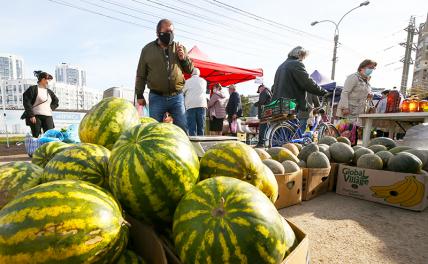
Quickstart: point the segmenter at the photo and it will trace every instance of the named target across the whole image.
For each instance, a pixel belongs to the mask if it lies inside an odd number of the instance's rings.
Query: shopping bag
[[[236,134],[238,129],[238,126],[237,119],[235,119],[231,122],[230,127],[230,131],[232,134]]]
[[[38,138],[33,138],[31,134],[27,134],[25,138],[24,145],[27,153],[31,158],[32,156],[32,155],[37,148],[42,145]]]

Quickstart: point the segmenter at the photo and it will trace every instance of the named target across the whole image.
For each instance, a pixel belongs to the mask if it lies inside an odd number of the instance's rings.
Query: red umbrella
[[[207,55],[202,52],[196,45],[188,53],[195,67],[199,68],[200,72],[201,72],[200,76],[206,80],[209,84],[209,87],[212,88],[216,83],[220,83],[224,87],[233,84],[235,84],[255,79],[263,76],[263,69],[246,69],[228,65],[213,62],[209,59]],[[185,77],[189,79],[190,75],[187,75]]]

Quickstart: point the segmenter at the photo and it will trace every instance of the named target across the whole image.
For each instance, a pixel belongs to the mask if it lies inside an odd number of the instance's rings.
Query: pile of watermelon
[[[242,143],[232,142],[219,144],[211,149],[199,160],[186,134],[177,126],[148,119],[140,119],[134,107],[125,100],[117,98],[106,98],[91,109],[81,122],[79,132],[82,143],[74,145],[53,142],[45,144],[34,153],[32,163],[14,162],[0,166],[0,263],[145,263],[143,259],[132,251],[132,245],[128,245],[130,223],[126,221],[127,215],[153,226],[155,230],[169,238],[177,255],[183,263],[280,263],[293,249],[297,243],[294,232],[273,205],[278,196],[278,186],[273,173],[254,149]]]

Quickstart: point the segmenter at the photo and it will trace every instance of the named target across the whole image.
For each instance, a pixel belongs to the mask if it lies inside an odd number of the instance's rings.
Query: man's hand
[[[350,114],[350,110],[347,108],[343,109],[342,108],[342,113],[345,117],[346,116]]]
[[[186,55],[184,51],[184,47],[178,43],[176,43],[176,49],[178,56],[179,60],[183,61],[184,60],[186,59]]]
[[[33,124],[36,124],[37,120],[36,121],[36,116],[35,118],[34,116],[30,118],[30,122]]]
[[[137,99],[137,103],[142,106],[145,106],[146,104],[146,103],[145,99]]]

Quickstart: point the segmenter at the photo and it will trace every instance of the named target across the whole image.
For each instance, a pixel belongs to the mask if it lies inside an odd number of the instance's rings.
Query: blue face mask
[[[373,72],[373,69],[367,68],[366,68],[364,73],[366,76],[370,76]]]

